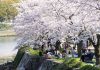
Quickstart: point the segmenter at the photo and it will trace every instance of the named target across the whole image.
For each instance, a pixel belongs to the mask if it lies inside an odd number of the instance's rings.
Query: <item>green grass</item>
[[[100,70],[99,68],[98,68],[93,64],[91,64],[80,61],[80,58],[70,58],[66,59],[55,59],[57,63],[58,62],[63,62],[59,64],[61,65],[57,64],[59,65],[55,65],[54,69],[55,68],[54,70],[72,70],[76,68],[78,68],[80,70]]]
[[[39,55],[39,50],[34,50],[31,48],[27,48],[27,52],[28,51],[30,55]]]
[[[86,64],[83,62],[79,60],[81,59],[77,58],[71,58],[67,61],[63,63],[67,64],[69,67],[76,68],[78,68],[84,66]]]
[[[60,59],[56,59],[53,61],[60,63],[62,63],[66,60],[63,58],[58,58]]]
[[[95,66],[87,65],[84,66],[79,69],[82,70],[100,70],[100,69]]]

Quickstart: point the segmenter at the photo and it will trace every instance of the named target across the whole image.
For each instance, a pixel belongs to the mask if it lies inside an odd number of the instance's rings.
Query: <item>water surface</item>
[[[17,44],[16,39],[16,37],[0,37],[0,57],[5,56],[10,56],[14,54],[16,54],[17,50],[14,50],[14,48],[15,48]]]

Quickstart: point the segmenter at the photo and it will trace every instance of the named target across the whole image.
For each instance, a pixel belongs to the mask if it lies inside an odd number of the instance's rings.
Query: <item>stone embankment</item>
[[[60,62],[58,62],[52,59],[45,59],[44,57],[40,56],[32,56],[27,53],[25,53],[19,64],[17,68],[17,70],[53,70],[54,66],[60,64],[62,63]]]
[[[45,59],[45,58],[38,56],[34,56],[30,55],[27,53],[25,53],[19,64],[17,68],[17,70],[38,70],[41,65]]]

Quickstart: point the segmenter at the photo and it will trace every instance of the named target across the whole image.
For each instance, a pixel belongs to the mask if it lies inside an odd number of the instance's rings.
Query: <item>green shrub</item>
[[[15,9],[17,8],[12,5],[13,4],[16,2],[17,2],[17,0],[13,1],[15,0],[1,0],[3,1],[0,0],[0,17],[2,17],[2,20],[0,22],[2,22],[6,20],[8,21],[14,18],[18,13],[17,9]]]
[[[86,64],[82,62],[77,58],[70,58],[69,60],[61,59],[56,59],[57,62],[61,62],[62,63],[58,65],[54,65],[54,66],[53,70],[73,70],[73,68],[79,68],[85,65]]]
[[[100,69],[94,66],[88,65],[86,65],[82,67],[81,66],[80,70],[100,70]]]
[[[0,31],[3,30],[7,30],[11,28],[11,25],[7,24],[0,23]]]
[[[85,63],[81,62],[80,59],[76,58],[72,58],[70,59],[66,62],[64,62],[65,64],[72,68],[79,68],[85,65]]]
[[[53,66],[52,70],[74,70],[72,68],[63,63],[64,64],[57,64]]]

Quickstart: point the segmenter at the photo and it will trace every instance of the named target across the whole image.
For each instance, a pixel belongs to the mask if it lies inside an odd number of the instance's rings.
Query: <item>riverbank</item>
[[[11,36],[15,36],[17,34],[12,30],[6,30],[4,31],[0,31],[0,37]]]
[[[13,56],[0,56],[0,65],[5,63],[13,61],[16,55],[11,55]]]

